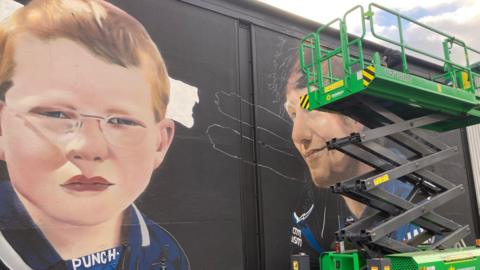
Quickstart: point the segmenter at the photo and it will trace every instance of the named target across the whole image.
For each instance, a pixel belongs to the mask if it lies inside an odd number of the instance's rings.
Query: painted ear
[[[364,130],[366,128],[361,123],[356,120],[353,119],[347,116],[343,116],[344,118],[343,117],[345,124],[352,130],[349,132],[360,132]]]
[[[2,127],[3,121],[3,114],[5,109],[5,105],[4,101],[0,101],[0,160],[4,160],[5,162],[5,149],[3,131],[3,125]]]
[[[156,124],[158,135],[157,146],[156,150],[155,159],[154,169],[158,168],[161,164],[170,146],[174,136],[175,130],[175,125],[173,121],[169,119],[164,119]]]
[[[353,124],[355,132],[360,132],[364,130],[365,128],[365,126],[364,126],[359,122],[355,120],[351,120],[354,121],[354,124]]]

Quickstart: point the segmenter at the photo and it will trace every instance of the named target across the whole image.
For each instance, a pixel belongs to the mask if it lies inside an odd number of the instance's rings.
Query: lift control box
[[[310,260],[309,255],[308,255],[304,253],[299,253],[301,254],[297,254],[291,255],[291,270],[310,270]]]
[[[368,259],[367,262],[367,270],[391,270],[391,264],[390,259],[386,258],[376,258],[372,259]]]

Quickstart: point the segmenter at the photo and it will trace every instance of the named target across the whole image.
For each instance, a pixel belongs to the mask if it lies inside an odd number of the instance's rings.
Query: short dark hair
[[[289,75],[284,90],[286,94],[290,90],[301,90],[307,88],[307,79],[305,74],[302,70],[300,63],[299,55],[297,55],[296,59],[290,69]],[[332,68],[332,72],[334,77],[343,77],[343,63],[341,58],[337,56],[331,57]],[[328,65],[327,61],[322,61],[322,70],[324,75],[328,74]],[[310,54],[307,51],[305,58],[308,59]],[[323,83],[329,83],[329,79],[325,79]]]

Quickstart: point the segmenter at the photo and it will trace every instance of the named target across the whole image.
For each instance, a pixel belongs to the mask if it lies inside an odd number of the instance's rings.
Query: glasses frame
[[[52,108],[52,110],[57,110],[61,112],[68,112],[68,114],[74,116],[73,118],[59,118],[51,117],[51,119],[68,119],[74,123],[70,129],[63,132],[65,134],[72,133],[72,139],[79,134],[80,130],[84,123],[85,119],[91,119],[96,120],[100,123],[99,128],[106,142],[113,146],[125,148],[131,148],[136,146],[142,143],[145,138],[146,132],[141,139],[137,142],[133,143],[130,145],[119,144],[112,141],[112,136],[109,136],[110,133],[108,132],[109,128],[106,128],[110,120],[114,118],[123,118],[133,122],[140,128],[146,129],[148,128],[147,124],[143,121],[133,117],[119,114],[114,114],[106,116],[103,116],[81,113],[74,110],[66,109],[58,109]],[[7,110],[15,116],[20,118],[28,122],[48,138],[51,136],[45,135],[41,130],[49,128],[39,126],[28,119],[28,116],[33,117],[45,118],[46,119],[50,117],[42,114],[29,111],[20,111],[15,109],[8,105],[4,102],[0,102],[0,106]]]

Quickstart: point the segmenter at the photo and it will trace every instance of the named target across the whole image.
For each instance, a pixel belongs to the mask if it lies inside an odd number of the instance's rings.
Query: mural
[[[161,165],[172,141],[175,127],[173,121],[165,117],[169,96],[169,78],[162,56],[140,23],[123,11],[105,1],[78,1],[38,0],[30,3],[16,12],[2,23],[0,30],[1,48],[0,87],[2,96],[1,109],[1,136],[0,153],[8,168],[9,180],[0,183],[0,213],[0,259],[7,268],[16,269],[189,269],[189,262],[186,254],[173,235],[141,214],[134,202],[145,190],[155,169]],[[185,91],[192,88],[175,80],[174,85]],[[181,119],[189,126],[193,125],[191,113]],[[176,110],[169,110],[171,116]],[[195,97],[195,91],[189,94]]]
[[[226,13],[197,6],[196,1],[152,0],[34,0],[0,24],[0,96],[0,158],[5,161],[0,170],[0,268],[23,269],[150,269],[267,270],[288,269],[290,254],[304,252],[310,255],[313,270],[318,263],[316,257],[322,252],[332,249],[335,231],[370,211],[362,205],[330,192],[329,185],[372,169],[338,152],[326,151],[325,141],[366,128],[346,116],[317,111],[308,113],[299,107],[298,98],[306,91],[303,75],[299,70],[297,49],[299,40],[280,28],[270,29],[257,20],[239,20],[233,8]],[[438,174],[468,186],[464,156],[439,164],[435,169]],[[441,209],[447,216],[463,224],[473,224],[473,213],[455,213],[450,209],[470,209],[468,193],[448,209]],[[413,187],[393,179],[384,187],[403,197]],[[406,225],[396,233],[396,239],[408,239],[419,232],[414,225]],[[443,141],[463,146],[461,132],[455,131],[439,136]],[[1,17],[14,8],[1,6],[12,0],[0,0]],[[228,1],[220,5],[235,5]]]
[[[256,27],[254,32],[256,43],[256,67],[259,92],[256,97],[257,106],[261,106],[288,120],[289,126],[281,130],[278,124],[272,124],[271,118],[263,118],[259,112],[257,123],[263,128],[271,130],[292,141],[294,149],[285,143],[282,149],[292,155],[299,162],[291,162],[288,169],[280,165],[273,167],[295,175],[296,181],[283,181],[265,170],[261,170],[260,177],[263,198],[262,202],[265,249],[266,256],[265,269],[279,269],[288,264],[285,253],[296,254],[302,252],[309,255],[311,269],[319,269],[318,257],[322,252],[334,250],[335,232],[359,218],[372,214],[374,210],[360,203],[331,192],[329,187],[338,182],[370,172],[372,168],[337,151],[327,151],[325,143],[333,138],[340,138],[367,128],[347,116],[326,111],[306,111],[299,106],[300,96],[306,93],[306,80],[299,67],[298,52],[298,40],[268,29]],[[464,157],[460,155],[433,166],[432,170],[454,182],[469,186]],[[469,209],[469,194],[454,201],[455,207],[441,207],[440,213],[462,224],[469,224],[473,228],[472,214],[460,216],[454,209]],[[394,179],[382,185],[383,189],[405,198],[414,187],[410,184]],[[406,224],[393,233],[392,238],[402,241],[410,239],[422,232],[422,229],[412,224]],[[458,145],[462,150],[461,131],[457,130],[439,135],[430,134],[451,145]],[[407,156],[412,155],[406,149],[390,141],[381,140],[377,142],[402,155]],[[267,155],[267,151],[260,148],[261,163],[271,157],[277,164],[285,158],[280,155],[274,157]],[[340,59],[334,59],[333,74],[338,77],[342,75],[342,67]],[[281,143],[262,135],[257,139],[278,147]],[[288,235],[284,241],[290,243],[288,248],[278,239],[280,234]],[[468,243],[473,243],[474,235],[464,239]],[[305,174],[295,174],[294,169]],[[276,44],[268,46],[262,44]],[[303,163],[304,167],[297,165]]]

